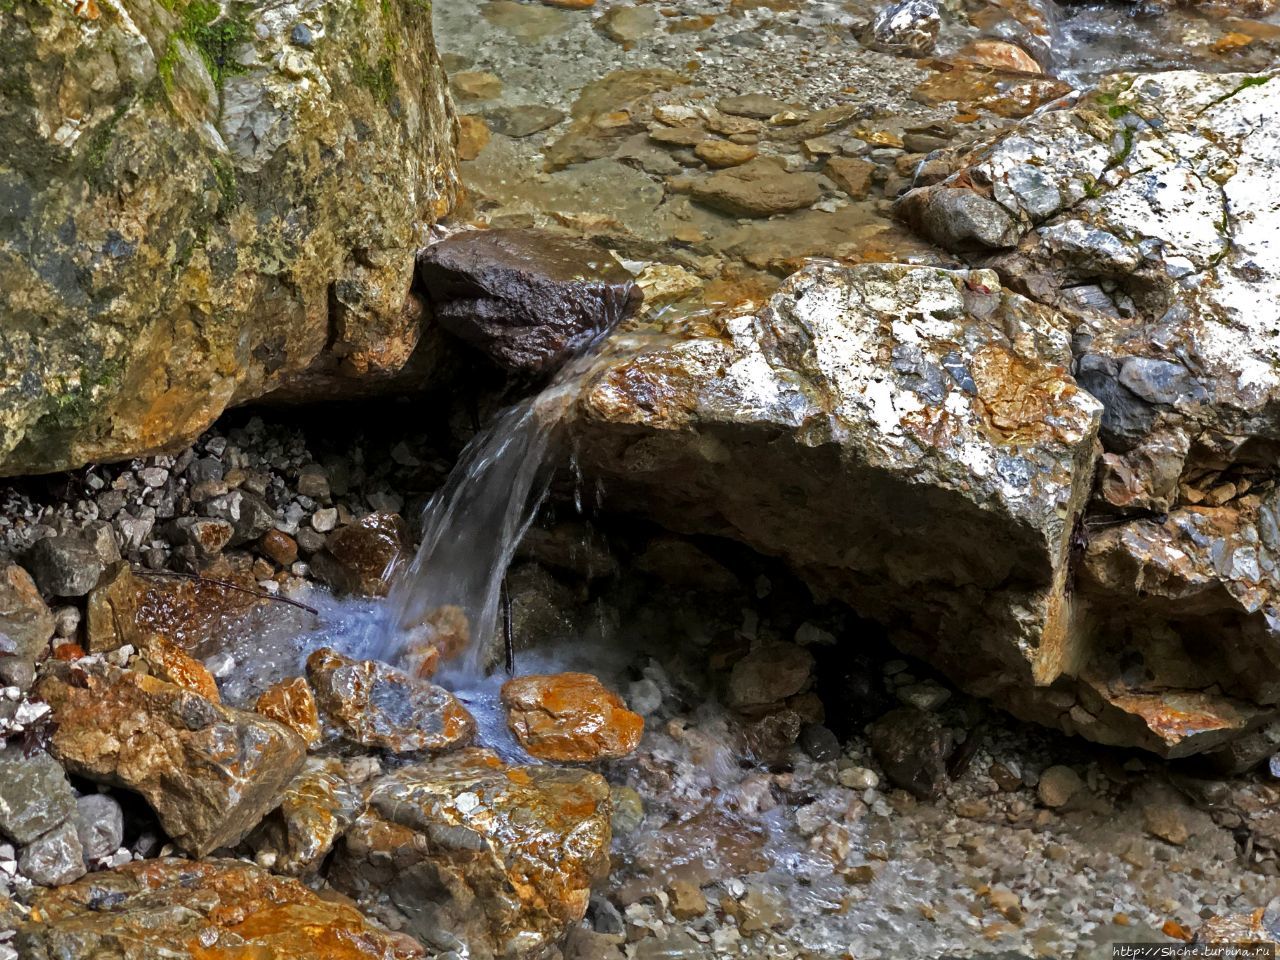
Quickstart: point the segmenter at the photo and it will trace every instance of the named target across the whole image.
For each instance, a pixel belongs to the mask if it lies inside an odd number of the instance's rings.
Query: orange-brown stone
[[[30,915],[18,925],[17,946],[19,956],[62,956],[61,943],[93,943],[92,956],[137,958],[166,956],[181,960],[293,960],[304,957],[332,960],[406,960],[424,955],[420,947],[402,935],[392,934],[373,924],[349,903],[322,898],[295,880],[274,876],[254,865],[234,860],[192,861],[170,858],[134,862],[112,871],[91,874],[76,883],[34,893]]]
[[[491,138],[491,133],[489,128],[482,117],[471,115],[463,115],[458,118],[459,131],[458,146],[458,155],[460,159],[467,161],[474,160],[488,144]]]
[[[174,643],[159,634],[151,633],[144,636],[140,642],[139,650],[149,665],[151,675],[196,693],[215,703],[220,703],[220,694],[215,680],[203,663],[188,655]]]
[[[315,698],[309,685],[304,677],[293,677],[275,683],[260,695],[255,705],[255,711],[283,724],[296,732],[311,746],[319,742],[322,733]]]
[[[73,774],[138,792],[148,801],[168,835],[183,849],[198,857],[238,842],[278,803],[281,793],[305,760],[305,743],[289,728],[256,714],[219,705],[187,689],[135,671],[120,669],[87,659],[73,664],[51,663],[34,691],[51,706],[55,725],[49,751]]]
[[[540,759],[561,762],[582,762],[622,757],[632,752],[639,743],[644,729],[644,718],[628,709],[620,697],[603,686],[596,676],[583,673],[565,673],[552,675],[533,675],[511,679],[502,688],[502,700],[508,711],[508,724],[513,733],[530,754]]]
[[[509,767],[488,750],[469,749],[426,763],[403,767],[369,785],[366,807],[339,845],[328,877],[336,888],[358,899],[400,912],[407,932],[424,939],[437,939],[443,932],[466,943],[468,956],[529,960],[543,956],[585,912],[593,883],[608,872],[611,804],[608,784],[596,773],[544,765]]]
[[[292,537],[280,530],[272,529],[262,536],[258,544],[260,552],[274,563],[283,568],[289,568],[298,558],[298,544]]]
[[[1014,72],[1040,75],[1043,71],[1037,61],[1021,47],[1011,42],[996,40],[976,40],[962,48],[959,54],[961,58],[996,69]]]

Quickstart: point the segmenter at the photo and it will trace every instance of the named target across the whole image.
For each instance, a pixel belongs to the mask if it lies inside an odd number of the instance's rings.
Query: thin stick
[[[317,609],[295,600],[252,589],[227,581],[202,575],[178,571],[158,570],[138,570],[134,572],[149,576],[164,576],[182,578],[200,582],[212,584],[260,598],[288,604],[308,612],[318,617],[319,613]]]
[[[516,668],[514,638],[512,615],[512,605],[506,576],[504,575],[501,585],[501,600],[503,611],[505,652],[506,656],[506,668],[509,676],[514,676]]]

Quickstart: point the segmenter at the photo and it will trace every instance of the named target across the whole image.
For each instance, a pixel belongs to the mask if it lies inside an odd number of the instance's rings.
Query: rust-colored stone
[[[283,568],[289,568],[298,558],[298,544],[292,537],[280,530],[272,529],[262,536],[258,544],[260,552],[274,563]]]
[[[259,696],[254,708],[256,712],[279,722],[293,730],[312,747],[321,740],[321,730],[316,702],[310,686],[304,677],[292,677],[273,684]]]
[[[363,746],[385,749],[395,753],[444,752],[468,744],[477,730],[474,718],[448,691],[378,661],[350,659],[329,648],[321,648],[307,659],[307,675],[315,692],[318,707],[326,720],[334,725],[343,738]]]
[[[220,694],[215,680],[204,665],[187,654],[174,643],[158,633],[148,633],[140,640],[139,651],[150,666],[152,675],[160,679],[196,693],[215,703],[220,703]]]
[[[463,115],[458,118],[459,129],[458,150],[458,155],[461,160],[468,161],[475,160],[488,144],[491,138],[491,133],[489,128],[482,117],[474,115]]]
[[[130,863],[113,871],[94,873],[73,884],[34,894],[30,915],[18,926],[17,947],[20,956],[64,956],[60,944],[93,944],[92,956],[128,958],[172,957],[176,960],[287,960],[309,956],[326,960],[406,960],[423,955],[419,947],[376,926],[348,903],[322,898],[295,880],[274,876],[251,864],[233,860],[192,861],[170,858]],[[75,956],[89,956],[73,948]]]
[[[142,795],[155,811],[163,828],[178,845],[196,857],[238,842],[276,805],[282,790],[304,762],[306,744],[289,728],[253,713],[220,706],[195,693],[157,678],[89,661],[72,664],[53,664],[36,686],[36,694],[51,705],[56,726],[49,749],[68,771],[95,781],[128,788]]]
[[[442,605],[434,610],[410,631],[413,638],[408,645],[403,657],[407,669],[422,680],[434,675],[442,660],[452,659],[466,649],[470,640],[470,622],[464,610],[456,605]]]
[[[329,873],[332,884],[359,900],[402,913],[407,932],[428,941],[438,941],[445,934],[463,940],[471,957],[523,960],[539,957],[585,914],[592,883],[607,872],[610,837],[610,791],[602,777],[586,771],[542,766],[507,767],[490,751],[470,749],[431,762],[402,768],[374,782],[367,793],[368,807],[345,836]]]
[[[596,676],[583,673],[564,673],[552,675],[534,675],[515,678],[503,685],[501,697],[508,710],[508,725],[527,752],[540,759],[561,762],[583,762],[627,756],[639,744],[644,728],[644,718],[628,709],[620,697],[603,686]]]
[[[403,551],[409,539],[407,526],[398,514],[375,512],[335,531],[327,538],[324,549],[310,560],[313,572],[338,592],[369,596],[385,596],[390,588],[391,581],[403,558]]]

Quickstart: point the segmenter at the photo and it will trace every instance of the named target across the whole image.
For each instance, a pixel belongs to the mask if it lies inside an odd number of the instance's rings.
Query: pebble
[[[646,718],[658,712],[662,705],[663,697],[661,689],[655,681],[646,677],[629,684],[626,699],[632,711]]]
[[[81,614],[79,608],[72,606],[63,606],[54,610],[55,632],[59,638],[69,638],[75,635],[81,619]]]
[[[338,513],[337,508],[328,508],[316,511],[311,518],[311,525],[314,530],[319,533],[327,533],[332,531],[337,527]]]
[[[876,772],[868,768],[853,766],[840,771],[838,779],[843,786],[856,790],[862,790],[873,789],[879,786],[880,778]]]
[[[86,860],[97,860],[113,854],[121,845],[124,827],[122,810],[118,802],[109,795],[100,793],[78,797],[75,818],[76,830]]]
[[[612,811],[611,824],[615,835],[625,835],[633,832],[642,824],[645,815],[643,799],[637,790],[628,786],[619,786],[612,789]]]
[[[810,723],[804,726],[800,734],[799,743],[804,752],[814,760],[818,762],[829,762],[837,759],[841,753],[840,741],[830,729],[822,725]]]

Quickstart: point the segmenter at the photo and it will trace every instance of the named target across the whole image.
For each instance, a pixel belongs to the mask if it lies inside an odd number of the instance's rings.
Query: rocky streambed
[[[849,958],[1110,957],[1114,942],[1280,941],[1276,520],[1280,320],[1278,16],[1270,4],[845,3],[462,2],[451,5],[18,3],[0,7],[0,372],[0,876],[0,956],[33,957]]]

